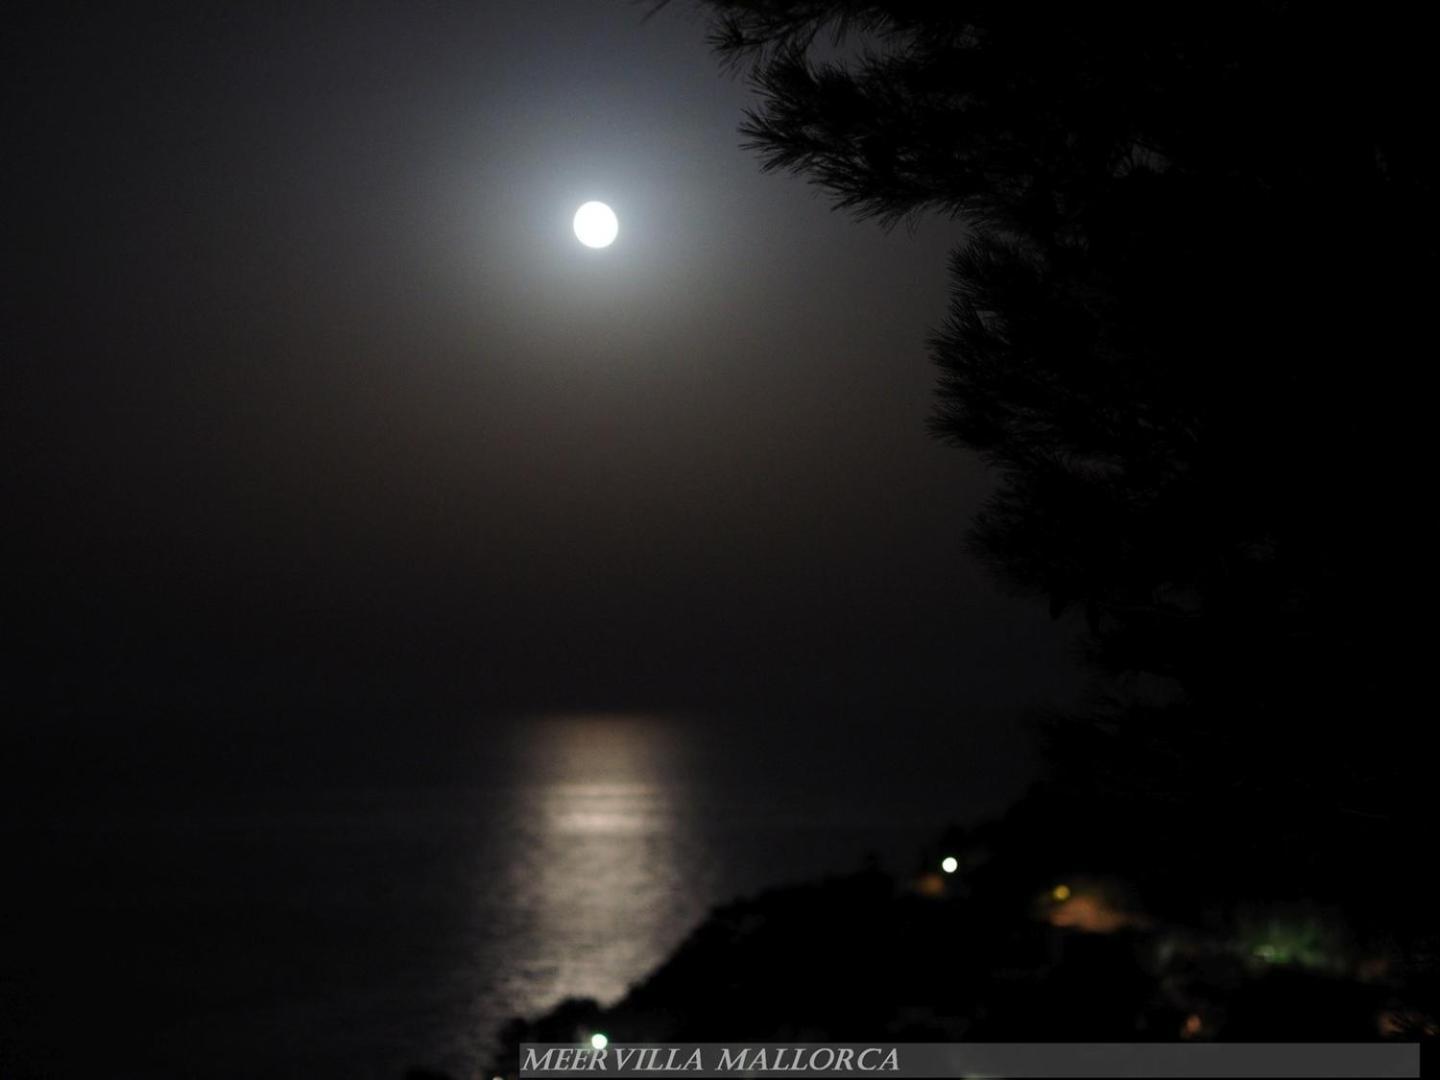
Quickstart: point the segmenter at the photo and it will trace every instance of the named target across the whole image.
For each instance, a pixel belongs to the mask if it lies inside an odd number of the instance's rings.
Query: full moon
[[[613,242],[618,234],[618,220],[612,209],[603,202],[592,201],[584,204],[576,211],[573,221],[573,228],[578,239],[587,246],[593,248],[606,248]]]

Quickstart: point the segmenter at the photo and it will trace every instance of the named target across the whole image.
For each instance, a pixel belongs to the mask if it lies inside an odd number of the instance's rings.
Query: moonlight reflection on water
[[[513,816],[527,825],[507,851],[506,888],[524,918],[524,932],[515,943],[516,970],[526,974],[526,998],[552,1002],[566,996],[619,997],[636,978],[660,961],[702,915],[709,891],[692,806],[686,802],[679,748],[665,723],[639,718],[607,717],[545,720],[529,752],[528,781],[513,789]]]
[[[837,722],[819,731],[718,716],[575,715],[547,718],[475,718],[454,729],[410,723],[366,749],[371,772],[310,784],[221,793],[177,816],[140,805],[82,804],[39,831],[17,820],[10,837],[39,854],[23,910],[66,919],[66,941],[27,937],[28,921],[17,918],[2,943],[19,962],[53,972],[56,1001],[74,992],[64,973],[87,969],[99,995],[130,993],[167,1019],[165,1032],[142,1048],[155,1075],[189,1075],[200,1060],[217,1080],[265,1075],[397,1076],[419,1065],[466,1077],[489,1053],[499,1025],[514,1015],[536,1015],[572,995],[614,1001],[667,957],[713,906],[780,884],[857,868],[868,851],[904,870],[941,822],[1003,802],[1005,792],[990,788],[1000,747],[979,745],[963,724],[941,728],[886,715],[862,720],[894,735],[887,752],[856,753],[864,728]],[[102,877],[125,904],[96,904],[91,884]]]
[[[841,724],[799,740],[788,726],[675,715],[558,715],[528,721],[484,765],[493,780],[483,798],[485,821],[472,846],[471,927],[453,979],[465,989],[472,1048],[485,1048],[502,1020],[517,1014],[534,1015],[573,995],[613,1002],[657,966],[716,905],[775,885],[856,869],[871,852],[895,869],[908,869],[918,848],[940,824],[1003,800],[991,787],[994,763],[1015,748],[979,746],[964,724],[938,729],[897,716],[870,717],[863,724],[885,726],[895,737],[886,753],[856,754],[856,728]]]

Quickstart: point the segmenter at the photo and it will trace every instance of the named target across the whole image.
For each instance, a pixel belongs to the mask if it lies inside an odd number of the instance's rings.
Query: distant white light
[[[608,1037],[602,1033],[596,1033],[591,1036],[590,1041],[591,1046],[596,1050],[604,1050],[608,1044]]]
[[[952,874],[957,871],[959,864],[957,859],[952,856],[947,856],[942,860],[941,865],[942,870],[948,874]]]
[[[618,234],[618,220],[613,210],[603,202],[589,201],[578,208],[573,219],[573,228],[578,239],[587,246],[593,248],[604,248],[613,243]]]

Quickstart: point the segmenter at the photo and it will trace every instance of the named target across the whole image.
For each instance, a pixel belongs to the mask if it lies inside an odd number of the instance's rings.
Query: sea
[[[1018,795],[1033,766],[1021,725],[946,716],[876,714],[839,720],[575,712],[450,724],[437,740],[423,718],[393,722],[382,739],[359,734],[331,770],[324,755],[284,751],[245,769],[246,739],[237,737],[230,766],[196,768],[187,786],[166,773],[190,767],[182,753],[136,768],[130,785],[46,782],[52,796],[9,814],[4,825],[10,869],[0,941],[0,1076],[385,1078],[395,1080],[421,1068],[462,1080],[485,1075],[499,1025],[512,1016],[538,1014],[570,996],[613,1002],[666,958],[715,906],[777,886],[852,871],[871,860],[900,876],[917,870],[945,826],[997,813]],[[391,767],[428,740],[430,766]]]

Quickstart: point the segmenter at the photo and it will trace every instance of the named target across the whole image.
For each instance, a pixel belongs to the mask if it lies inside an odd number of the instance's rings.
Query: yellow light
[[[1069,899],[1072,894],[1070,887],[1064,884],[1060,884],[1055,886],[1051,893],[1052,898],[1057,902],[1063,902]]]
[[[590,1041],[591,1046],[596,1050],[604,1050],[608,1044],[608,1037],[602,1033],[596,1033],[591,1036]]]
[[[952,874],[956,872],[959,864],[957,859],[952,856],[947,856],[942,860],[941,865],[942,870],[948,874]]]

